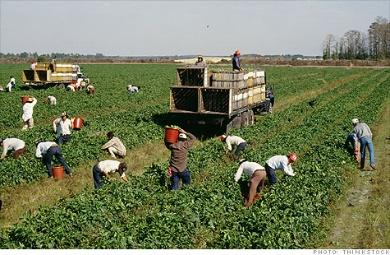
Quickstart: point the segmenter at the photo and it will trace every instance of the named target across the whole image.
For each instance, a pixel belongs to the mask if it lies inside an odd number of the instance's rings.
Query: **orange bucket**
[[[82,118],[78,117],[76,117],[73,122],[73,129],[81,129],[83,127],[84,121]]]
[[[165,143],[176,143],[178,140],[179,133],[179,129],[177,128],[169,127],[165,127],[165,135],[164,139]]]
[[[22,104],[24,104],[28,102],[30,98],[30,96],[22,96],[21,98]]]
[[[53,166],[52,168],[52,172],[54,179],[59,180],[63,179],[64,177],[64,166],[60,165],[58,166]]]

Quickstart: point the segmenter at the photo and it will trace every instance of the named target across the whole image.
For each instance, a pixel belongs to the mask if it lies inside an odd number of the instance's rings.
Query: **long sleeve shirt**
[[[54,142],[42,142],[37,145],[36,153],[36,157],[38,158],[42,158],[43,155],[46,154],[50,147],[55,146],[59,146]]]
[[[265,168],[259,164],[255,162],[250,162],[246,161],[241,164],[240,165],[235,175],[235,181],[238,182],[238,181],[241,177],[243,172],[245,172],[248,176],[252,176],[255,171],[260,170],[264,170]]]
[[[118,169],[121,162],[116,160],[103,160],[105,161],[100,161],[97,165],[97,166],[100,171],[101,172],[106,174],[115,173]],[[125,176],[125,173],[124,173],[120,176],[123,177]]]
[[[48,96],[48,100],[51,105],[56,105],[57,101],[55,97],[53,96]]]
[[[371,138],[372,137],[372,133],[370,129],[366,123],[358,123],[354,128],[353,132],[356,134],[358,139],[362,139],[360,138],[365,137]]]
[[[125,156],[126,154],[126,149],[124,145],[119,138],[115,137],[114,137],[111,139],[100,148],[103,149],[109,149],[107,148],[111,147],[115,148],[120,156]]]
[[[60,131],[58,132],[62,135],[69,135],[71,134],[72,124],[71,120],[67,118],[68,119],[63,120],[60,118],[58,118],[53,121],[53,126],[54,132]]]
[[[1,155],[2,160],[4,158],[5,158],[8,151],[12,150],[17,151],[15,150],[23,149],[25,146],[25,142],[22,140],[15,138],[8,138],[3,140],[3,151]]]
[[[285,174],[291,176],[295,176],[295,173],[294,173],[292,168],[288,161],[288,157],[283,155],[278,155],[272,157],[266,161],[266,164],[270,167],[275,170],[283,170]]]
[[[232,58],[232,61],[233,71],[236,70],[241,70],[240,61],[239,57],[235,56]]]
[[[196,139],[196,138],[193,134],[187,133],[189,140],[183,141],[178,141],[177,143],[169,145],[168,147],[171,151],[170,165],[173,169],[174,172],[183,172],[187,167],[188,156],[188,152],[189,148],[191,148]]]
[[[227,149],[232,152],[233,146],[237,146],[242,143],[246,142],[245,140],[240,137],[236,136],[227,136],[225,141],[227,145]]]
[[[22,117],[23,121],[27,121],[33,117],[33,109],[37,102],[37,101],[34,97],[33,102],[28,102],[23,105],[23,113]]]

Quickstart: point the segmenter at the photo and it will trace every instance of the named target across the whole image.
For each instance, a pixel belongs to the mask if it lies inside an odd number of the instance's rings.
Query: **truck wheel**
[[[232,127],[237,129],[241,128],[242,119],[241,116],[235,116],[233,120],[232,121]]]
[[[241,127],[245,127],[249,125],[249,121],[250,115],[248,111],[246,112],[244,112],[241,116]]]
[[[249,110],[248,112],[249,116],[249,125],[253,125],[255,122],[255,116],[253,110]]]

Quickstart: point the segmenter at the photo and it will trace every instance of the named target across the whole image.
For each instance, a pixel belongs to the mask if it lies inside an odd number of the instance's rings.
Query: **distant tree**
[[[375,21],[370,26],[368,30],[368,48],[369,54],[372,59],[386,59],[390,58],[390,24],[388,20],[382,17],[377,17]]]
[[[334,48],[335,40],[336,42],[334,35],[330,34],[328,34],[325,38],[325,39],[323,43],[323,60],[330,59],[332,55],[332,49]]]

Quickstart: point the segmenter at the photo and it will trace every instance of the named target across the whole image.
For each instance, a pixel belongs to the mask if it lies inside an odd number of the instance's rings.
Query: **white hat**
[[[352,124],[356,124],[359,123],[359,119],[355,118],[353,119],[352,120]]]
[[[183,139],[187,139],[187,135],[184,133],[180,133],[179,136],[179,138]]]

